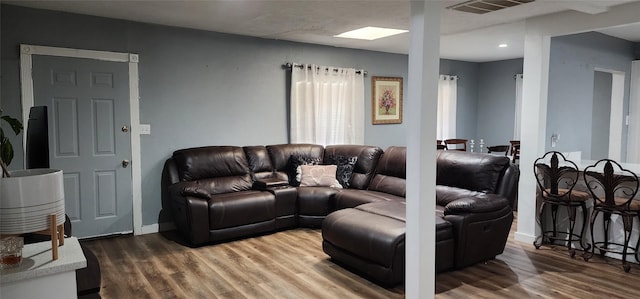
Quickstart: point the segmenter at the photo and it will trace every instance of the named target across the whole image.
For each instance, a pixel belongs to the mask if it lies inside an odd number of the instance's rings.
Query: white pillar
[[[438,1],[411,1],[410,39],[408,81],[408,96],[405,102],[406,120],[408,124],[407,153],[406,261],[405,292],[407,298],[433,298],[435,291],[435,195],[436,167],[435,155],[437,96],[437,89],[439,69],[440,18],[441,5]]]
[[[523,97],[521,109],[522,120],[521,131],[521,149],[518,203],[518,226],[514,239],[525,242],[532,242],[539,233],[536,221],[536,183],[533,171],[533,162],[545,153],[545,144],[547,109],[549,66],[550,37],[534,30],[528,30],[525,39],[523,74]]]

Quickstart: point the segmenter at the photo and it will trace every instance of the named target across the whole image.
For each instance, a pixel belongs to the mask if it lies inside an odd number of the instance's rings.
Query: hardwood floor
[[[386,290],[333,263],[321,249],[321,235],[319,230],[297,229],[268,235],[215,245],[193,248],[183,245],[181,240],[174,232],[83,241],[96,255],[101,263],[102,277],[101,297],[106,298],[404,298],[404,286]],[[595,257],[586,263],[579,255],[574,259],[569,257],[565,248],[544,246],[537,250],[531,245],[514,241],[515,222],[505,252],[494,260],[461,270],[439,274],[436,278],[436,298],[640,298],[640,266],[634,264],[630,273],[625,273],[618,260]]]

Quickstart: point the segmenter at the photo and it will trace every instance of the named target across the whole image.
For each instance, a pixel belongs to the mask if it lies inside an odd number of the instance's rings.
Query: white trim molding
[[[175,224],[172,222],[162,222],[164,223],[159,223],[155,224],[147,225],[142,226],[141,234],[146,234],[163,232],[168,231],[175,230],[176,228]]]
[[[142,226],[142,203],[141,180],[141,159],[139,117],[139,95],[138,54],[112,52],[42,46],[21,44],[20,57],[21,88],[22,102],[22,119],[25,124],[28,122],[30,108],[34,105],[34,97],[32,73],[32,55],[39,55],[91,59],[107,61],[128,63],[129,73],[129,89],[131,140],[131,158],[135,162],[131,164],[132,170],[132,194],[133,224],[134,234],[139,235],[143,233]],[[26,151],[26,134],[23,134],[23,151]]]

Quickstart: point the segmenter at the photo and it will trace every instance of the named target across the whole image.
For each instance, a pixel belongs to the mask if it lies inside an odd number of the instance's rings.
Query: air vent
[[[479,14],[483,14],[523,4],[530,3],[536,0],[473,0],[462,3],[448,7],[446,8],[450,9],[465,12]]]

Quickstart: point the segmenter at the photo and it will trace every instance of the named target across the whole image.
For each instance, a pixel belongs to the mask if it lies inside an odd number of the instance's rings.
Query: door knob
[[[122,127],[121,130],[123,132],[128,132],[129,130],[129,129],[126,125]]]
[[[130,161],[125,159],[125,160],[122,161],[122,166],[125,168],[127,168],[130,163]]]

